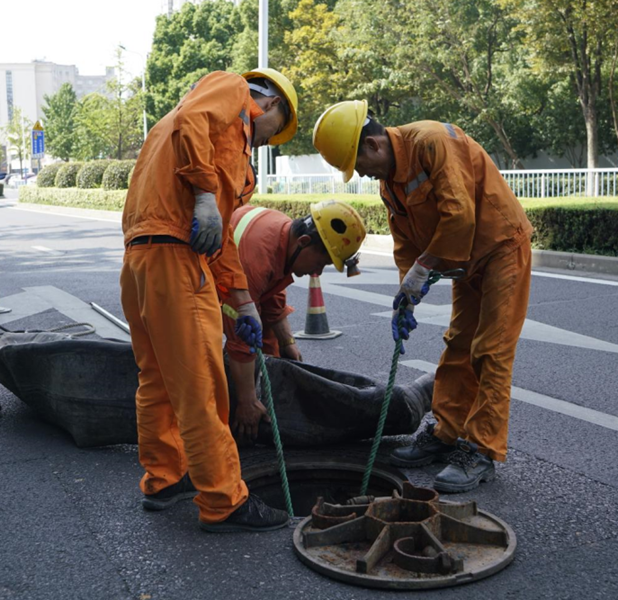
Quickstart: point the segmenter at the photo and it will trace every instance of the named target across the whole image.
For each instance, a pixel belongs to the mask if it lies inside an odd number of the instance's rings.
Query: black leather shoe
[[[449,465],[435,477],[433,487],[438,491],[448,493],[457,493],[466,492],[476,488],[482,482],[488,482],[495,479],[495,467],[492,459],[478,451],[478,446],[472,442],[459,439],[456,444],[457,450],[448,456]]]
[[[152,511],[158,511],[165,510],[179,501],[195,497],[198,492],[192,483],[188,473],[186,473],[180,481],[172,485],[167,487],[155,494],[150,495],[144,494],[142,505],[144,509]]]
[[[455,450],[455,446],[447,444],[438,438],[433,434],[435,423],[428,423],[424,431],[420,432],[413,442],[411,446],[396,449],[390,456],[390,463],[397,466],[404,467],[418,467],[429,464],[435,461],[445,461],[447,455]]]
[[[199,522],[200,528],[206,531],[215,533],[222,532],[229,532],[248,531],[259,532],[276,530],[285,527],[289,521],[289,514],[285,511],[270,507],[254,494],[250,494],[246,502],[244,503],[225,520],[218,523],[211,523]]]

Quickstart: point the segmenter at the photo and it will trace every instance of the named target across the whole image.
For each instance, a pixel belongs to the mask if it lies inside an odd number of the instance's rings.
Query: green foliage
[[[134,164],[129,173],[128,178],[128,184],[130,187],[130,185],[135,168],[135,164]]]
[[[74,153],[76,158],[82,160],[90,160],[114,155],[114,138],[111,123],[111,117],[113,109],[111,100],[102,94],[93,93],[82,98],[78,105],[75,119],[76,133],[76,142]]]
[[[65,163],[53,163],[42,168],[37,177],[37,186],[41,188],[48,188],[55,187],[55,182],[57,174],[61,167],[65,166]]]
[[[31,151],[31,132],[33,124],[28,118],[24,116],[22,110],[16,106],[13,109],[13,115],[11,120],[0,131],[0,136],[6,144],[9,156],[17,156],[20,164],[20,171],[23,171],[23,161],[30,157]]]
[[[42,189],[35,186],[23,186],[19,188],[19,202],[95,209],[119,211],[123,210],[126,197],[126,190],[119,190],[107,191],[102,189],[56,188],[51,189],[47,188]]]
[[[129,175],[135,164],[136,160],[125,160],[121,161],[112,161],[107,168],[104,173],[102,181],[102,188],[105,190],[124,190],[128,189]]]
[[[193,84],[208,72],[229,69],[232,63],[232,50],[240,25],[238,9],[228,0],[215,0],[197,5],[185,3],[180,11],[173,13],[169,18],[164,15],[158,17],[151,52],[148,57],[147,72],[147,87],[148,91],[147,106],[148,113],[156,122],[170,111]]]
[[[75,93],[70,83],[64,83],[56,94],[43,96],[47,105],[42,108],[45,116],[45,134],[46,152],[59,159],[67,161],[74,156],[74,148],[76,144],[76,135],[75,118],[77,111],[77,101]]]
[[[76,183],[77,187],[89,189],[101,187],[104,173],[112,161],[108,160],[97,160],[86,162],[77,174]]]
[[[592,209],[549,207],[531,207],[526,209],[526,213],[535,229],[533,243],[536,248],[550,250],[618,256],[618,211],[609,209]]]
[[[76,186],[76,178],[78,173],[84,164],[80,162],[72,162],[63,164],[58,171],[55,180],[55,187],[60,188],[71,188]]]

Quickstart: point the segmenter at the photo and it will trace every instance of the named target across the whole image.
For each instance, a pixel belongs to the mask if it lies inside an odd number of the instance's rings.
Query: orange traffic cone
[[[332,339],[342,335],[342,331],[330,331],[328,323],[320,281],[318,274],[310,275],[308,303],[305,327],[305,331],[295,332],[294,337],[301,339],[310,339],[323,340]]]

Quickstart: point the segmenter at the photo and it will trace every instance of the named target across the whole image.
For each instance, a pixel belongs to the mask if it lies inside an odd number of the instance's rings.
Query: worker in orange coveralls
[[[416,325],[413,310],[429,290],[429,275],[432,270],[465,269],[465,278],[453,282],[452,293],[453,305],[450,326],[444,337],[446,346],[437,369],[432,404],[437,423],[429,425],[410,447],[397,449],[390,458],[395,465],[416,467],[440,460],[449,463],[434,479],[434,487],[441,492],[466,492],[495,477],[494,460],[506,461],[511,381],[516,346],[527,312],[531,267],[531,226],[520,204],[484,149],[455,125],[424,120],[399,127],[385,128],[368,113],[366,101],[347,101],[329,107],[314,127],[314,145],[327,161],[342,171],[346,182],[356,169],[359,175],[379,178],[382,199],[389,212],[389,225],[394,241],[394,258],[400,272],[400,289],[394,300],[393,339],[407,339]]]
[[[229,400],[222,353],[222,319],[216,284],[226,286],[247,342],[260,344],[261,324],[242,269],[229,225],[234,210],[242,205],[252,146],[284,143],[294,136],[297,126],[297,95],[289,80],[273,69],[261,69],[240,75],[215,71],[198,81],[173,110],[151,130],[140,153],[130,185],[123,215],[125,258],[120,280],[122,305],[130,328],[133,347],[140,373],[136,402],[140,461],[146,472],[141,482],[145,509],[161,510],[184,498],[196,496],[200,527],[207,531],[270,530],[287,525],[288,513],[265,506],[259,498],[249,494],[241,475],[238,452],[228,424]],[[211,268],[220,262],[216,283]]]
[[[287,304],[286,288],[294,281],[292,275],[299,277],[312,274],[320,275],[326,265],[333,264],[341,273],[346,265],[348,277],[357,273],[358,251],[366,235],[362,219],[352,207],[340,201],[330,200],[310,205],[310,215],[293,220],[276,210],[246,206],[234,212],[231,222],[241,263],[247,275],[250,294],[256,305],[263,323],[263,350],[266,354],[301,361],[302,357],[292,333],[287,317],[294,309]],[[255,385],[255,355],[235,332],[234,323],[229,317],[223,316],[226,339],[226,349],[230,365],[230,372],[236,391],[237,404],[232,429],[239,441],[255,441],[261,419],[269,420],[264,406],[258,398]],[[226,303],[226,295],[223,289],[221,300]],[[217,278],[217,262],[212,271]]]

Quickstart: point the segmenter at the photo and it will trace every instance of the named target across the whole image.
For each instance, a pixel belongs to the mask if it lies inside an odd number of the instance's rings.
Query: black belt
[[[141,245],[145,245],[149,243],[156,244],[188,244],[180,239],[167,235],[153,235],[151,236],[140,236],[130,241],[128,245],[130,246]]]

